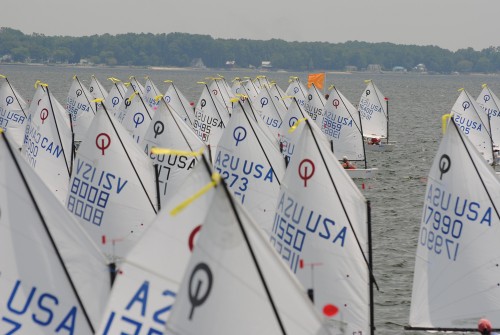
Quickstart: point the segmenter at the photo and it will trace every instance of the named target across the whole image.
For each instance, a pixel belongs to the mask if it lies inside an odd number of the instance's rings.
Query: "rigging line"
[[[221,121],[221,122],[225,129],[226,126],[223,121],[213,97],[207,84],[205,84],[205,86],[210,97],[214,106],[218,116]]]
[[[76,75],[75,74],[75,78],[80,86],[81,89],[90,107],[90,109],[91,107],[93,112],[94,116],[96,112],[92,107],[92,105],[85,91],[87,90],[83,87],[83,85],[80,81]]]
[[[224,101],[225,101],[223,95],[222,96],[222,91],[218,83],[218,82],[220,79],[219,80],[215,80],[215,82],[219,90],[220,93],[221,91],[221,96]],[[227,90],[226,85],[222,84],[222,86],[228,97],[230,97],[230,95],[228,91]],[[225,79],[221,79],[224,81],[225,83]],[[228,106],[227,108],[229,108]],[[232,102],[231,103],[232,105]]]
[[[149,104],[145,104],[145,103],[141,95],[140,94],[138,95],[148,116],[151,122],[152,118],[149,112]]]
[[[259,276],[276,318],[283,335],[287,335],[282,321],[269,289],[263,273],[259,265],[259,263],[252,247],[249,239],[240,217],[233,199],[224,180],[221,178],[221,183],[234,214],[239,227],[247,245],[254,264]]]
[[[282,124],[283,120],[284,119],[282,119],[277,107],[274,101],[274,99],[272,99],[271,94],[268,89],[267,86],[264,86],[265,89],[269,97],[268,99],[270,99],[274,107],[274,109],[275,109],[279,119]]]
[[[186,115],[187,116],[190,123],[192,125],[193,123],[186,108],[183,103],[179,93],[177,90],[177,89],[173,82],[172,84],[171,84],[179,100],[182,107],[183,108]]]
[[[124,97],[122,93],[122,92],[118,86],[118,85],[119,84],[115,83],[114,84],[117,89],[118,93],[120,96],[123,102],[124,99]],[[127,91],[123,92],[126,93],[126,92]]]
[[[315,91],[320,102],[323,106],[323,111],[325,108],[325,103],[323,103],[323,99],[321,98],[323,95],[324,94],[320,94],[316,86],[316,85],[313,84]]]
[[[361,136],[362,135],[361,128],[360,130],[361,125],[361,121],[359,122],[359,126],[358,124],[354,118],[353,114],[351,112],[347,106],[347,105],[342,97],[342,96],[338,90],[337,90],[335,86],[334,88],[339,98],[342,102],[342,103],[347,111],[349,115],[353,120],[355,124],[357,129],[361,132]],[[359,113],[358,114],[359,116]]]
[[[89,316],[85,308],[71,277],[67,268],[54,240],[43,215],[25,177],[18,162],[6,136],[4,132],[0,133],[0,134],[4,141],[12,158],[21,178],[26,189],[40,219],[50,241],[54,249],[55,253],[74,293],[86,320],[93,334],[95,332]]]
[[[372,243],[372,236],[371,213],[371,203],[369,200],[366,202],[367,214],[368,238],[369,261],[370,264],[373,264]],[[374,305],[373,284],[374,282],[370,276],[369,294],[370,306],[369,318],[370,320],[370,335],[374,335],[375,331]]]
[[[135,173],[140,183],[147,198],[150,203],[155,214],[157,214],[157,211],[154,205],[152,200],[150,198],[149,194],[146,189],[142,180],[132,161],[131,157],[130,157],[126,148],[108,112],[104,104],[102,104],[104,112],[105,112],[112,126],[115,133],[118,138],[123,149],[131,165],[131,166]]]
[[[279,95],[279,100],[280,98],[282,102],[283,101],[283,97],[279,89],[278,90],[278,86],[276,84],[276,89],[275,89],[278,95]],[[288,110],[288,106],[284,103],[281,104],[287,109],[285,110]]]
[[[5,79],[11,90],[13,94],[25,117],[27,117],[27,116],[22,105],[19,101],[19,99],[17,95],[15,90],[14,89],[11,85],[7,78],[5,78]]]
[[[181,128],[179,124],[174,115],[176,112],[172,112],[172,111],[167,103],[162,99],[166,106],[171,116],[177,127],[180,131],[183,138],[187,146],[189,147],[190,151],[195,151],[192,147],[184,133],[181,129]],[[198,160],[198,158],[199,157],[195,156],[195,159]]]
[[[340,203],[343,211],[347,219],[359,248],[366,264],[368,267],[370,276],[379,291],[378,285],[376,282],[372,269],[371,265],[366,257],[365,253],[363,251],[361,244],[354,228],[351,221],[341,197],[338,189],[334,181],[329,168],[321,150],[319,143],[310,124],[309,123],[309,119],[307,119],[307,124],[311,133],[317,148],[327,172],[330,180],[334,188]]]
[[[142,90],[141,85],[138,81],[135,76],[132,76],[131,79],[131,81],[134,80],[137,87],[141,94],[145,94],[144,93]],[[133,87],[134,91],[136,90],[135,87]]]
[[[218,91],[220,94],[220,96],[225,107],[229,114],[229,108],[222,93],[222,91],[218,83],[218,82],[219,81],[214,79],[215,84],[217,87]]]
[[[361,110],[357,109],[357,115],[359,119],[359,126],[355,121],[356,127],[359,131],[361,136],[361,140],[363,149],[363,158],[365,169],[367,169],[368,168],[366,155],[365,144],[362,128],[361,116],[360,111]],[[341,101],[351,117],[352,120],[354,120],[354,116],[353,115],[347,107],[342,96],[335,86],[334,88]]]
[[[373,87],[373,91],[374,91],[378,101],[379,105],[381,106],[384,113],[385,118],[387,119],[388,117],[388,111],[386,109],[388,108],[384,108],[384,107],[378,93],[378,89],[375,88],[375,84],[374,84],[370,81]]]
[[[480,173],[479,172],[475,162],[467,146],[463,137],[462,136],[461,132],[456,124],[452,119],[455,129],[456,129],[469,157],[471,162],[473,165],[480,180],[483,187],[487,194],[492,206],[493,207],[498,218],[500,219],[500,215],[495,205],[483,179]]]
[[[97,82],[97,78],[93,75],[92,76],[95,80],[95,82],[101,94],[101,96],[104,96],[104,91],[105,91],[98,81]]]
[[[61,144],[62,151],[64,159],[68,174],[68,179],[72,178],[71,177],[71,172],[72,172],[68,164],[66,156],[66,150],[64,149],[64,145],[60,135],[59,129],[58,125],[53,106],[49,89],[48,85],[47,87],[47,91],[46,92],[48,96],[49,101],[56,128],[58,138]],[[70,123],[72,135],[73,135],[72,124],[72,120],[70,116]],[[71,144],[72,148],[74,146],[73,139]]]
[[[273,165],[270,160],[258,136],[257,135],[255,130],[248,116],[245,111],[241,102],[239,102],[241,109],[242,107],[242,112],[245,116],[253,132],[266,159],[272,170],[274,176],[275,176],[278,183],[278,185],[282,186],[281,185],[281,183],[278,177],[275,172],[275,170],[273,167]],[[253,110],[250,106],[250,108],[252,111],[253,113]]]

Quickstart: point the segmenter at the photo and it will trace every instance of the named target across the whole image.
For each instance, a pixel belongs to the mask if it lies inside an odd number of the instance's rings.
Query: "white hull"
[[[379,152],[390,152],[394,150],[395,144],[396,143],[392,142],[390,143],[370,144],[366,144],[365,147],[366,151]]]
[[[352,179],[368,179],[373,178],[377,175],[378,168],[370,168],[366,169],[347,169],[345,170]]]

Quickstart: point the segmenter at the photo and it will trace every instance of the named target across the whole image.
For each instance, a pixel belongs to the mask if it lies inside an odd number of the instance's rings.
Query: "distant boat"
[[[377,173],[378,168],[368,168],[365,150],[366,144],[363,137],[363,131],[360,113],[340,91],[334,85],[326,102],[326,108],[322,118],[321,129],[324,134],[332,143],[334,152],[337,158],[346,158],[350,161],[357,161],[364,164],[363,168],[359,166],[355,169],[348,169],[347,171],[351,178],[373,178]]]
[[[363,135],[367,141],[366,149],[373,151],[392,151],[394,147],[395,143],[389,141],[389,108],[388,100],[371,80],[366,80],[367,85],[361,96],[358,107],[361,117],[361,121],[363,125]],[[376,145],[372,145],[373,142],[369,141],[373,138],[381,140]]]

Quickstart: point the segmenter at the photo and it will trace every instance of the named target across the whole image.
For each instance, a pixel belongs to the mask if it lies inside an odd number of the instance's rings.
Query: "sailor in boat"
[[[378,138],[372,137],[374,138],[370,138],[368,142],[369,145],[380,145],[381,142],[380,138]]]
[[[342,160],[342,167],[345,169],[356,169],[356,166],[352,163],[350,162],[346,156],[344,156]]]
[[[485,335],[498,335],[498,333],[492,332],[492,326],[489,320],[483,318],[478,321],[478,330],[480,334]]]

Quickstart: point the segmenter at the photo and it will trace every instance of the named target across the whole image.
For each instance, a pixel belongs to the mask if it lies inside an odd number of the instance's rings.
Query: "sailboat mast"
[[[367,217],[368,239],[368,254],[369,260],[370,274],[372,271],[373,266],[372,251],[372,240],[371,217],[371,203],[368,199],[367,204]],[[374,282],[373,277],[374,276],[370,275],[369,282],[369,291],[370,313],[369,319],[370,321],[370,335],[374,335],[375,331],[374,316]]]
[[[387,139],[387,145],[389,142],[389,98],[385,97],[386,107],[386,112],[387,128],[387,136],[386,141]]]

